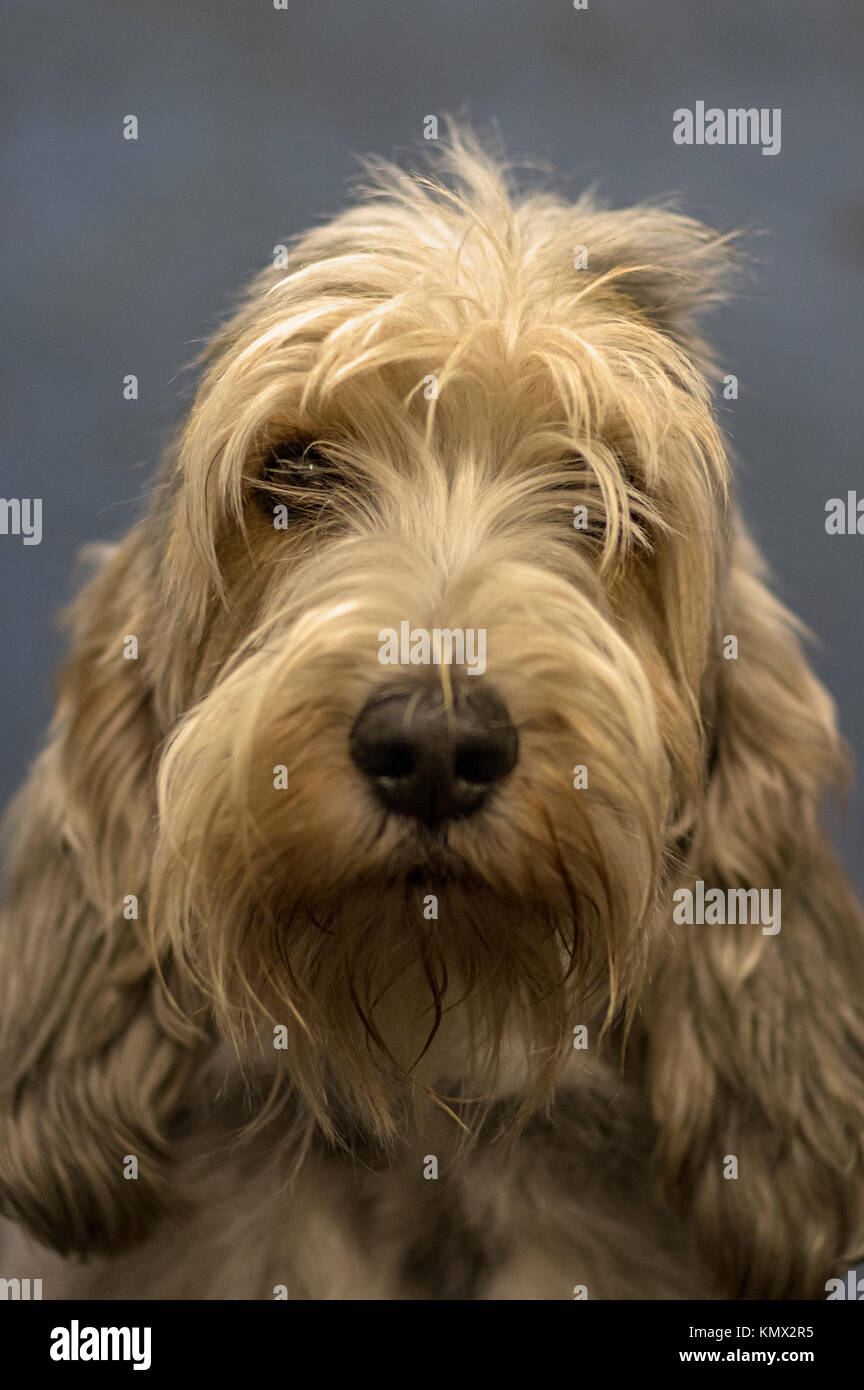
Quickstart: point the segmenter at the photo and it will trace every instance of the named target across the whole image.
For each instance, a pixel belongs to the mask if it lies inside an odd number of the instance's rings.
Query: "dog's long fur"
[[[44,1275],[46,1296],[313,1297],[568,1298],[576,1285],[593,1297],[823,1297],[825,1279],[864,1253],[864,937],[860,912],[819,826],[821,793],[844,775],[832,704],[805,661],[796,622],[775,598],[732,504],[726,447],[711,412],[711,364],[696,320],[727,282],[730,240],[665,207],[618,210],[514,193],[506,167],[456,130],[447,149],[451,183],[383,167],[352,210],[295,243],[285,268],[265,271],[209,350],[203,382],[144,519],[106,559],[73,608],[72,644],[49,741],[8,817],[13,840],[0,954],[1,1054],[0,1188],[6,1212],[53,1252],[92,1257],[84,1267],[15,1236],[0,1275]],[[520,735],[519,764],[483,813],[429,837],[377,807],[347,753],[352,720],[388,673],[377,661],[379,630],[402,622],[487,630],[487,675]],[[672,891],[700,879],[710,886],[782,889],[782,929],[672,925]],[[272,463],[313,449],[326,460],[325,490],[302,489]],[[456,668],[408,670],[413,682],[466,680]],[[722,659],[726,635],[738,637],[739,660]],[[573,789],[573,766],[588,768],[588,788]],[[588,1025],[589,1049],[573,1049],[578,1024]],[[573,246],[588,248],[588,269],[574,269]],[[423,917],[428,893],[439,898],[438,920]],[[587,506],[588,530],[572,527],[577,505]]]

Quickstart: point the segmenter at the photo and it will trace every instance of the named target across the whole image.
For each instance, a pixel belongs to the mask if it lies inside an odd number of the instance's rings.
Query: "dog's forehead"
[[[583,241],[595,242],[591,214],[584,211],[570,218],[553,217],[547,229],[530,221],[504,240],[493,227],[478,221],[456,226],[438,224],[434,217],[416,226],[404,216],[365,223],[348,215],[300,242],[285,271],[273,273],[258,303],[258,312],[305,312],[306,318],[296,326],[313,337],[319,310],[327,333],[334,331],[325,311],[339,308],[343,325],[363,328],[368,346],[383,329],[425,328],[444,337],[463,338],[499,328],[513,347],[514,336],[551,326],[577,326],[597,334],[624,318],[640,322],[638,307],[626,290],[627,261],[635,259],[601,235],[596,241],[592,265]]]
[[[326,242],[331,254],[310,258],[311,250],[323,251],[320,237],[298,249],[297,265],[262,279],[229,354],[229,368],[275,391],[281,368],[287,396],[293,390],[305,409],[338,411],[340,403],[353,418],[388,395],[442,403],[445,388],[464,410],[468,401],[525,410],[526,424],[536,413],[547,419],[571,408],[573,393],[584,389],[607,414],[615,397],[658,394],[658,382],[673,377],[691,387],[700,379],[692,362],[673,341],[648,321],[606,270],[576,272],[564,261],[565,246],[539,242],[536,257],[529,245],[509,252],[487,241],[469,255],[470,232],[460,244],[453,239],[432,251],[424,242],[396,241],[394,228],[371,227],[370,240]],[[370,245],[373,232],[380,238],[377,250]]]
[[[389,170],[375,193],[298,239],[254,282],[240,310],[212,343],[205,375],[181,441],[180,468],[201,518],[201,544],[208,547],[214,506],[241,515],[246,483],[274,449],[302,450],[311,442],[337,447],[374,471],[381,461],[396,480],[431,456],[448,472],[477,460],[486,472],[541,467],[580,453],[616,487],[623,458],[639,482],[668,472],[725,475],[724,452],[714,424],[702,361],[680,313],[688,298],[708,298],[721,261],[717,237],[685,218],[660,209],[607,210],[587,196],[569,204],[546,194],[517,197],[498,166],[464,160],[453,188]]]
[[[687,346],[703,348],[694,331],[697,314],[722,296],[731,267],[730,236],[722,236],[667,205],[639,205],[626,209],[610,209],[588,192],[569,202],[553,194],[519,191],[505,166],[458,146],[453,152],[451,185],[384,165],[347,211],[300,237],[286,256],[281,284],[270,289],[306,300],[317,294],[343,295],[361,308],[397,302],[440,331],[470,332],[490,322],[503,324],[510,336],[553,324],[601,334],[603,325],[625,319],[644,328],[651,328]]]
[[[527,427],[578,414],[608,417],[616,401],[654,398],[662,407],[672,379],[693,398],[701,392],[702,373],[683,333],[671,330],[671,306],[685,286],[709,294],[703,268],[698,275],[692,262],[706,251],[702,229],[673,213],[636,208],[627,213],[605,210],[586,197],[570,205],[547,196],[516,199],[502,185],[491,192],[481,179],[455,193],[405,178],[381,197],[364,201],[299,239],[276,268],[259,276],[243,312],[226,336],[230,369],[276,393],[281,370],[283,398],[326,423],[341,409],[355,420],[385,398],[400,396],[446,423],[445,395],[461,410],[521,411]],[[609,420],[594,418],[586,426],[606,429]]]

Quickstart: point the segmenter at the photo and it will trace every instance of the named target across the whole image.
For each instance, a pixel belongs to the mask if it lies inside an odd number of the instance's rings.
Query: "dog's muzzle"
[[[371,696],[359,714],[350,733],[350,755],[384,807],[434,828],[446,821],[468,817],[482,809],[493,789],[511,773],[518,759],[518,736],[503,702],[488,688],[454,691],[452,704],[446,704],[440,686],[426,689],[388,687]]]

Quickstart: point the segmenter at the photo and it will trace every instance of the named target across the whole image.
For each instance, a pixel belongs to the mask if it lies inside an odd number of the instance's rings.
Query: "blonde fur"
[[[82,1270],[37,1250],[32,1269],[53,1271],[46,1295],[268,1297],[279,1283],[294,1297],[565,1298],[582,1283],[593,1297],[819,1297],[831,1272],[863,1254],[864,980],[861,913],[820,829],[821,793],[844,774],[832,703],[807,666],[796,623],[774,597],[731,501],[728,453],[711,411],[711,362],[696,321],[728,280],[731,242],[666,206],[610,211],[593,200],[517,194],[505,164],[454,129],[438,177],[379,166],[353,208],[293,244],[286,269],[265,271],[209,349],[196,399],[143,520],[107,558],[73,608],[71,646],[49,742],[8,816],[13,838],[0,949],[3,1064],[0,1187],[6,1212],[56,1252],[101,1256]],[[486,629],[491,682],[519,732],[519,763],[482,815],[453,823],[434,843],[376,807],[347,753],[353,719],[386,676],[377,659],[379,629],[414,625]],[[769,938],[753,927],[674,927],[671,893],[699,878],[711,886],[782,889],[783,933]],[[326,496],[267,470],[291,449],[327,459]],[[459,670],[409,671],[452,697]],[[423,1182],[426,1154],[439,1157],[440,1181]],[[589,1026],[588,1053],[572,1049],[575,1025]],[[723,636],[738,636],[739,660],[722,660]],[[440,897],[438,921],[423,919],[426,893]],[[723,1180],[725,1155],[738,1156],[739,1181]],[[588,789],[572,789],[573,766],[589,768]],[[588,247],[589,269],[573,269],[575,244]],[[124,1156],[138,1157],[138,1180],[123,1180]],[[574,507],[587,507],[588,530],[573,530]],[[279,503],[290,509],[288,530],[272,525]],[[138,660],[123,660],[127,635],[138,637]]]

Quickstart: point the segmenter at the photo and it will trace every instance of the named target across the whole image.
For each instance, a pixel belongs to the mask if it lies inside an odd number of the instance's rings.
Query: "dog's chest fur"
[[[413,1132],[390,1162],[365,1151],[347,1158],[315,1142],[289,1183],[271,1131],[259,1150],[215,1150],[189,1183],[199,1202],[190,1216],[164,1223],[145,1244],[109,1261],[95,1259],[82,1268],[32,1246],[11,1227],[3,1261],[23,1277],[42,1277],[45,1298],[268,1299],[311,1300],[444,1299],[700,1298],[711,1295],[708,1280],[684,1234],[679,1218],[661,1210],[653,1198],[648,1163],[649,1125],[640,1102],[611,1072],[561,1093],[548,1118],[533,1120],[513,1147],[495,1139],[494,1114],[487,1123],[490,1136],[459,1157],[444,1127],[432,1120],[427,1133]],[[438,1178],[426,1178],[432,1156],[438,1160]]]

